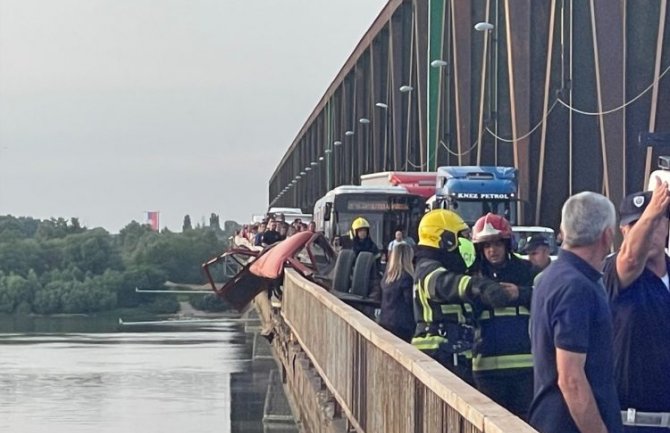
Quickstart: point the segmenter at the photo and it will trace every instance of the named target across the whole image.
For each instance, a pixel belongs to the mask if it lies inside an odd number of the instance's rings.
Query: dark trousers
[[[514,414],[525,420],[527,419],[528,411],[533,395],[533,372],[532,368],[524,368],[522,369],[515,369],[493,370],[473,373],[475,383],[478,390]]]

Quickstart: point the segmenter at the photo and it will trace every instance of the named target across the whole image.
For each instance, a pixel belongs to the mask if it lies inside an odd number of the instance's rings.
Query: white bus
[[[419,195],[411,194],[403,187],[393,186],[363,186],[348,185],[337,187],[315,202],[313,217],[317,231],[322,231],[331,242],[338,240],[341,246],[346,247],[351,241],[350,230],[353,220],[359,217],[365,218],[370,224],[370,237],[381,250],[385,250],[387,245],[394,237],[395,230],[401,230],[416,241],[417,237],[418,224],[425,211],[425,199]]]

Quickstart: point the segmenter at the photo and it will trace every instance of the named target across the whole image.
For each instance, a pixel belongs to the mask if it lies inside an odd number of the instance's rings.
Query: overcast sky
[[[78,217],[88,227],[101,226],[115,233],[133,219],[144,223],[146,210],[161,211],[161,225],[178,232],[187,213],[196,224],[213,212],[241,222],[267,209],[267,183],[279,160],[349,55],[387,1],[383,0],[0,0],[0,214],[38,217]]]

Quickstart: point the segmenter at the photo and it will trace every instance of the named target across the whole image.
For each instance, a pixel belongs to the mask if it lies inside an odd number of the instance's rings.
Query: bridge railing
[[[281,311],[285,321],[353,426],[360,433],[382,432],[389,433],[425,432],[474,433],[531,433],[536,431],[524,422],[464,382],[433,360],[375,324],[359,312],[342,302],[319,286],[303,278],[291,269],[286,271]]]

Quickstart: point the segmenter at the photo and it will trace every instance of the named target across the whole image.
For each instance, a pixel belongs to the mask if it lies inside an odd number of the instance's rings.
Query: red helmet
[[[473,228],[472,235],[473,244],[493,241],[502,239],[507,240],[511,239],[512,235],[512,229],[509,221],[502,216],[491,213],[489,213],[477,220]]]

